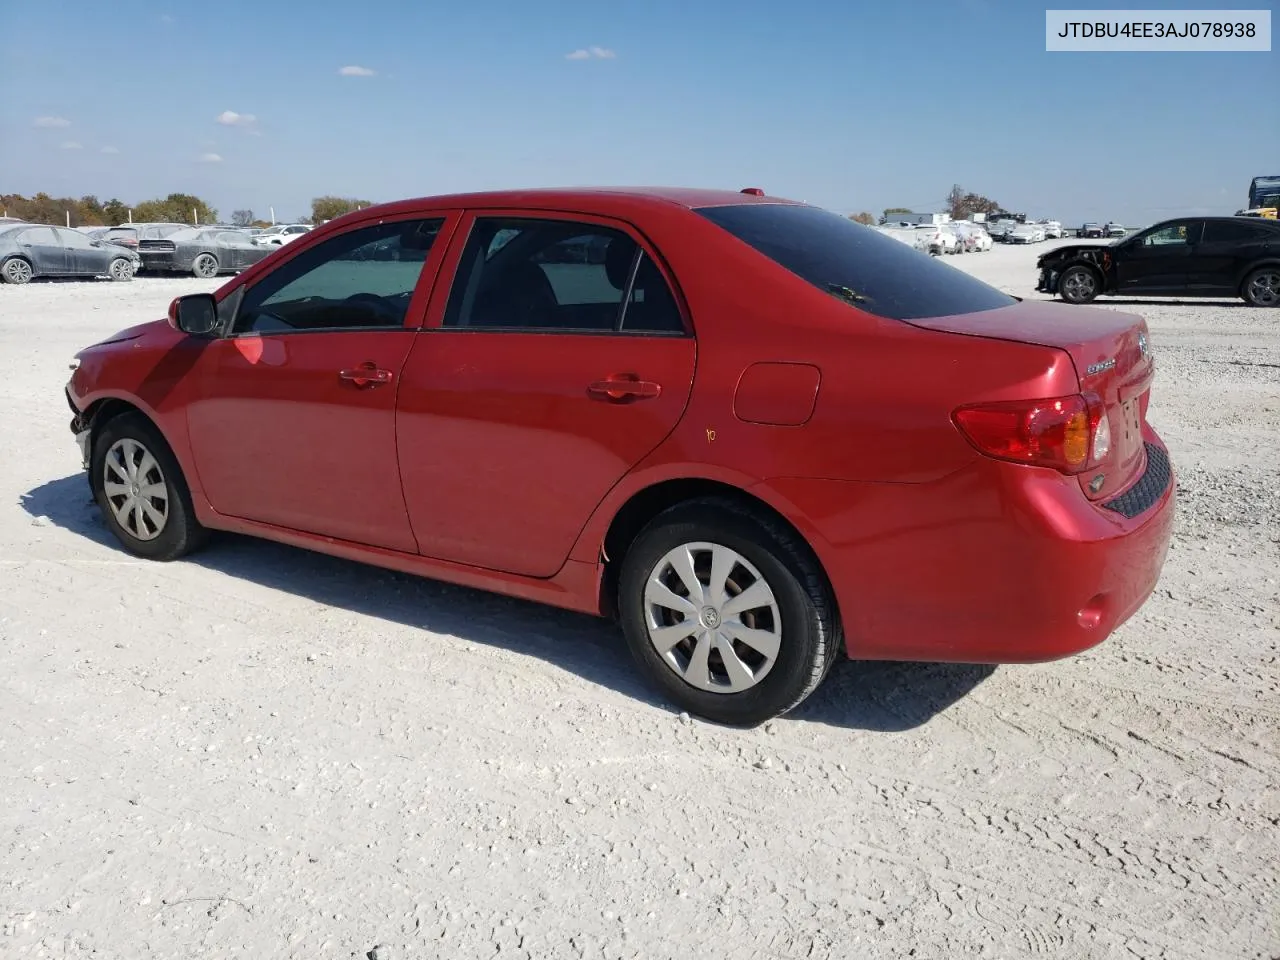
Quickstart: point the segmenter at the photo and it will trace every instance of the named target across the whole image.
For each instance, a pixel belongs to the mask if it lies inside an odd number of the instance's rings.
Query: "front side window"
[[[63,245],[70,248],[83,249],[93,249],[91,238],[87,235],[78,231],[67,229],[58,229],[57,234]]]
[[[1199,241],[1200,226],[1199,222],[1180,222],[1169,224],[1141,235],[1139,243],[1142,248],[1149,250],[1171,249],[1175,250],[1187,247]]]
[[[270,272],[246,291],[237,311],[233,333],[276,333],[296,331],[361,328],[401,328],[426,259],[445,220],[437,219],[389,222],[347,231],[315,246]]]
[[[467,240],[443,321],[445,327],[576,332],[683,333],[684,327],[679,308],[664,276],[646,251],[625,232],[595,224],[545,219],[478,218]]]
[[[701,208],[694,211],[811,284],[871,314],[892,319],[907,320],[982,312],[1013,305],[1018,300],[877,230],[821,208],[801,204],[751,203]]]

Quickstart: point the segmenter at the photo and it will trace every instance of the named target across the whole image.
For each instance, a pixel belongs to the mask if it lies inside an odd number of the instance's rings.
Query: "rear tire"
[[[219,266],[218,260],[212,254],[202,253],[193,261],[192,272],[197,278],[206,279],[211,279],[216,277],[218,272]]]
[[[1068,268],[1058,280],[1058,293],[1061,299],[1070,304],[1084,304],[1093,301],[1099,293],[1101,284],[1098,274],[1089,267],[1077,265]]]
[[[189,491],[178,462],[158,429],[141,414],[130,413],[114,417],[95,432],[90,459],[90,484],[107,526],[126,551],[137,556],[163,562],[174,560],[201,547],[210,533],[196,520]]]
[[[634,658],[648,679],[673,702],[690,713],[727,725],[752,727],[795,708],[819,686],[840,653],[840,633],[827,579],[801,540],[781,524],[731,500],[711,497],[683,502],[660,513],[640,532],[621,562],[618,596],[621,626]]]
[[[1253,270],[1245,279],[1241,289],[1242,298],[1251,306],[1262,307],[1280,307],[1280,267],[1268,266]]]
[[[0,267],[0,279],[9,284],[24,284],[32,280],[33,272],[31,264],[21,257],[13,257]]]

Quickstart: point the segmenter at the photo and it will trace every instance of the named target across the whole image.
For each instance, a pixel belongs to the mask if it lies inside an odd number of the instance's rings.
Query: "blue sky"
[[[737,188],[750,185],[845,212],[937,208],[954,182],[1033,216],[1145,223],[1185,213],[1230,213],[1243,204],[1250,177],[1280,172],[1280,128],[1261,104],[1280,88],[1280,53],[1046,53],[1044,6],[1015,0],[852,2],[845,0],[539,0],[491,0],[485,5],[406,0],[181,3],[158,0],[6,2],[0,62],[0,193],[92,194],[135,201],[179,191],[202,195],[225,217],[240,207],[288,219],[308,212],[311,196],[333,192],[377,201],[460,190],[575,184],[672,184]],[[1165,3],[1161,8],[1233,8],[1248,4]],[[361,67],[373,75],[340,75],[343,67]]]

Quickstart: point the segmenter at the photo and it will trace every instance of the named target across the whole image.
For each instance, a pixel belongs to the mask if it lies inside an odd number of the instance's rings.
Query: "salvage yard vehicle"
[[[1192,297],[1240,297],[1253,306],[1280,307],[1280,222],[1256,218],[1225,216],[1172,219],[1110,244],[1081,244],[1059,247],[1037,259],[1038,291],[1056,295],[1070,304],[1086,304],[1100,295],[1135,295]]]
[[[108,229],[99,239],[137,251],[142,240],[161,239],[181,230],[188,229],[188,225],[182,223],[162,222],[119,225]]]
[[[254,244],[254,239],[244,232],[219,228],[187,228],[169,234],[162,239],[143,239],[138,243],[143,269],[151,271],[192,273],[196,277],[208,279],[223,273],[240,271],[269,255],[276,248]]]
[[[279,224],[255,233],[253,238],[255,243],[265,246],[281,246],[299,238],[311,230],[310,226],[302,224]]]
[[[138,255],[122,247],[92,239],[78,230],[39,224],[0,224],[0,279],[9,284],[24,284],[35,278],[107,277],[116,282],[132,280],[139,263]]]
[[[1105,230],[1101,224],[1094,222],[1086,222],[1076,232],[1078,238],[1103,238],[1105,235]]]
[[[718,722],[751,726],[795,707],[816,689],[838,658],[1006,663],[1056,660],[1101,643],[1153,593],[1171,540],[1176,484],[1166,447],[1145,419],[1155,370],[1143,318],[1121,312],[1021,301],[848,218],[806,204],[728,191],[603,188],[498,192],[399,201],[345,214],[309,233],[210,293],[175,298],[167,318],[141,323],[77,353],[65,391],[90,488],[107,526],[129,554],[168,562],[199,548],[213,530],[233,531],[438,579],[616,619],[642,672],[680,708]]]

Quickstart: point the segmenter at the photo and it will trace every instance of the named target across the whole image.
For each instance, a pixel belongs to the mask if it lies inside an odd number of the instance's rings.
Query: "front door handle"
[[[366,362],[355,368],[341,370],[338,375],[341,380],[349,382],[358,388],[374,386],[391,382],[393,376],[391,371],[379,368],[372,362]]]
[[[636,375],[630,373],[613,375],[591,383],[587,393],[594,399],[615,402],[626,402],[642,399],[656,398],[660,395],[661,389],[660,384],[652,381],[642,380]]]

